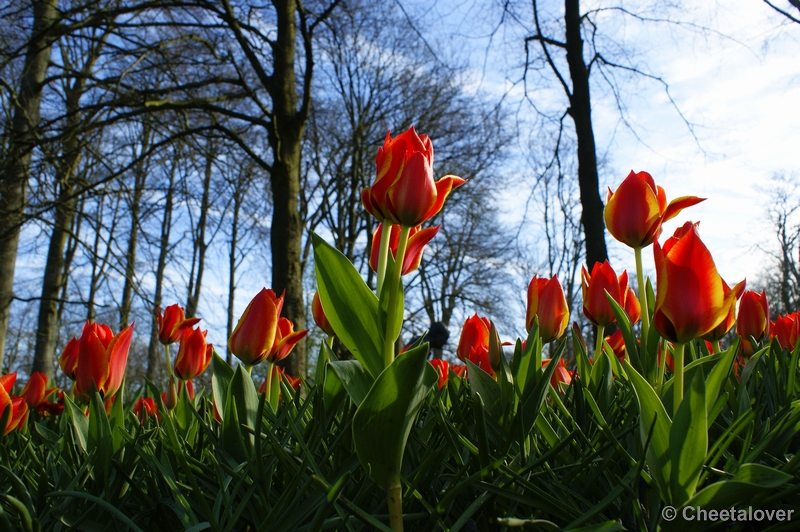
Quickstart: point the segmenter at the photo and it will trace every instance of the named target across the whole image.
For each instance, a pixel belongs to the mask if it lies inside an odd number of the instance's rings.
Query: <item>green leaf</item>
[[[94,391],[91,395],[90,402],[90,408],[88,432],[88,447],[95,450],[95,465],[105,470],[113,454],[113,441],[109,421],[105,409],[103,400],[98,392]]]
[[[361,404],[373,385],[374,380],[359,361],[355,360],[347,360],[343,361],[333,361],[329,363],[329,367],[335,372],[345,390],[357,406]]]
[[[469,382],[473,396],[480,394],[482,399],[484,408],[489,415],[494,419],[499,421],[503,414],[501,402],[501,392],[500,385],[492,377],[479,367],[470,361],[466,361]]]
[[[394,315],[394,321],[391,325],[391,329],[387,329],[387,322],[391,283],[385,281],[379,295],[378,310],[378,329],[384,336],[388,336],[392,342],[396,341],[399,336],[402,327],[404,310],[404,292],[402,282],[402,277],[400,277],[399,286],[396,287],[397,292],[396,297]],[[389,253],[385,279],[392,279],[391,270],[397,266],[391,253]]]
[[[214,351],[212,357],[212,392],[214,403],[221,418],[224,420],[229,385],[235,371]]]
[[[85,452],[87,451],[88,437],[89,421],[83,410],[77,406],[69,395],[65,393],[64,398],[66,408],[72,427],[74,436],[81,449]]]
[[[633,367],[641,374],[646,373],[639,355],[639,345],[630,323],[630,319],[625,311],[613,297],[605,290],[606,297],[610,304],[616,320],[617,327],[620,330],[624,340],[627,358],[629,358]]]
[[[373,377],[377,377],[384,368],[382,356],[382,334],[378,328],[378,299],[366,284],[357,270],[346,257],[316,234],[312,234],[312,241],[314,249],[316,274],[320,298],[327,317],[338,338],[364,366]]]
[[[252,379],[243,366],[238,365],[228,388],[228,394],[225,404],[222,433],[225,446],[237,459],[242,460],[250,456],[255,442],[253,432],[255,430],[259,398]],[[237,454],[237,450],[243,451],[245,455]],[[251,431],[244,430],[242,426],[248,427]]]
[[[357,453],[362,465],[369,473],[371,479],[383,489],[399,481],[401,465],[407,439],[415,418],[425,399],[438,380],[437,372],[427,361],[428,348],[424,345],[410,350],[399,356],[380,374],[359,407],[353,419],[353,436]]]
[[[639,425],[642,444],[646,442],[652,428],[653,434],[646,452],[646,460],[652,475],[660,490],[662,498],[666,501],[669,496],[671,461],[669,445],[672,422],[658,396],[652,387],[632,366],[626,359],[625,366],[636,395],[640,414],[640,421]]]
[[[516,416],[519,420],[513,424],[522,431],[518,436],[522,438],[531,430],[544,402],[550,384],[550,380],[564,352],[564,348],[566,344],[562,342],[551,360],[547,365],[542,373],[538,376],[534,386],[526,385],[526,390],[521,399]]]
[[[747,463],[740,467],[733,479],[720,481],[705,487],[686,503],[686,506],[709,508],[727,508],[741,502],[752,501],[756,495],[774,493],[776,489],[792,479],[792,476],[773,468],[759,464]]]
[[[332,411],[346,395],[345,389],[340,379],[329,362],[325,367],[325,375],[323,393],[323,400],[325,411]]]
[[[670,476],[672,498],[671,503],[677,506],[682,504],[694,495],[703,466],[708,448],[708,436],[705,385],[701,371],[695,371],[686,389],[686,395],[680,405],[673,421],[669,436],[669,444],[672,468]]]

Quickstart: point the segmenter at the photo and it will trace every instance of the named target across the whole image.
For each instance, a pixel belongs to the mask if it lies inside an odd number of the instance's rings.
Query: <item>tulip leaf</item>
[[[577,323],[574,323],[572,329],[572,339],[573,351],[575,355],[575,360],[578,374],[581,378],[582,382],[587,386],[591,384],[591,369],[592,367],[588,357],[586,344],[579,327]]]
[[[722,388],[732,368],[733,363],[738,347],[738,342],[735,341],[728,349],[717,354],[702,358],[699,360],[713,360],[713,367],[706,377],[705,388],[705,398],[707,413],[710,415]],[[713,418],[709,417],[708,422],[709,424],[713,422]]]
[[[333,410],[346,395],[346,392],[340,379],[330,364],[326,364],[323,392],[323,403],[326,411]]]
[[[327,317],[336,335],[341,341],[365,367],[373,377],[377,377],[384,368],[382,354],[382,341],[383,335],[378,328],[379,320],[378,300],[351,262],[340,252],[315,234],[311,234],[314,249],[316,274],[320,298]]]
[[[658,487],[664,500],[668,499],[669,495],[671,459],[669,444],[672,422],[664,406],[655,391],[647,380],[633,368],[630,362],[626,360],[625,367],[636,394],[640,415],[639,425],[642,444],[647,442],[649,434],[653,431],[646,453],[646,461],[650,468],[650,472]]]
[[[669,434],[669,445],[672,465],[670,478],[671,484],[672,504],[681,505],[694,495],[703,466],[708,448],[708,436],[705,385],[702,372],[699,368],[692,375],[686,389],[686,395],[679,406]]]
[[[80,448],[85,452],[87,451],[89,421],[85,413],[73,401],[69,395],[65,393],[64,395],[65,409],[70,420],[72,427],[74,436]],[[10,416],[10,408],[9,413]]]
[[[687,502],[686,506],[709,508],[728,508],[742,502],[752,502],[755,496],[762,494],[766,495],[775,493],[775,490],[793,478],[791,475],[770,467],[759,464],[747,463],[740,466],[734,478],[717,482],[706,486]]]
[[[564,348],[566,344],[563,341],[551,358],[551,360],[537,378],[533,386],[528,384],[525,391],[521,397],[516,416],[521,419],[513,424],[521,430],[520,439],[524,438],[532,428],[538,416],[544,402],[550,384],[550,380],[564,352]]]
[[[110,425],[103,400],[98,391],[94,390],[90,395],[88,434],[88,449],[95,449],[95,466],[105,472],[113,454],[113,442]]]
[[[333,370],[344,388],[354,403],[359,406],[368,393],[373,384],[374,380],[359,361],[355,360],[346,360],[344,361],[333,361],[329,363],[329,367]]]
[[[423,403],[438,380],[438,373],[427,360],[428,348],[424,345],[408,351],[397,357],[378,377],[359,407],[353,419],[353,438],[359,460],[373,481],[383,489],[399,481],[401,466],[407,439],[416,416]]]
[[[500,420],[503,415],[503,411],[501,401],[501,388],[497,381],[486,372],[467,359],[466,364],[468,368],[468,377],[473,397],[477,394],[481,395],[484,410],[495,420]]]
[[[214,350],[212,357],[212,390],[213,400],[219,415],[224,421],[224,413],[226,409],[226,401],[228,393],[228,388],[232,379],[235,371]]]
[[[631,325],[629,317],[623,308],[606,290],[605,292],[615,317],[617,326],[623,337],[625,345],[626,357],[630,359],[633,366],[641,373],[645,373],[644,366],[641,361],[639,354],[639,345]]]
[[[240,364],[236,369],[228,387],[224,412],[222,432],[228,450],[239,460],[246,459],[251,453],[254,443],[254,437],[251,431],[246,431],[241,427],[246,426],[254,431],[256,426],[256,418],[259,399],[252,378]],[[237,456],[237,450],[242,450],[245,454]]]

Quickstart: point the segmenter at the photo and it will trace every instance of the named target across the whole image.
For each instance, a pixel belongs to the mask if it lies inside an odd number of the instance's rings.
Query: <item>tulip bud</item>
[[[167,345],[179,341],[184,331],[191,328],[201,320],[197,318],[186,319],[184,308],[174,304],[167,307],[162,315],[160,309],[157,309],[157,320],[159,327],[158,339],[162,344]]]
[[[618,277],[608,261],[601,263],[594,263],[591,274],[582,266],[582,279],[583,311],[587,318],[595,325],[604,327],[616,321],[612,308],[606,296],[606,292],[628,313],[632,324],[636,323],[641,316],[641,308],[632,289],[629,290],[627,270]]]
[[[165,400],[164,400],[166,408],[171,411],[176,407],[178,398],[177,395],[177,390],[174,377],[170,377],[170,381]]]
[[[769,309],[766,292],[762,290],[761,294],[751,291],[747,291],[742,295],[739,310],[739,317],[736,326],[736,332],[742,339],[740,345],[740,350],[742,355],[748,357],[753,355],[754,351],[754,347],[748,338],[752,337],[759,341],[769,336],[769,328],[770,324],[769,313]]]
[[[564,333],[569,321],[569,310],[563,290],[555,274],[551,279],[533,277],[528,288],[528,293],[526,317],[526,328],[529,332],[535,319],[539,318],[539,334],[544,344],[561,337]]]
[[[433,359],[429,361],[434,368],[437,372],[438,376],[438,389],[441,389],[447,385],[447,381],[449,373],[449,362],[445,360],[441,359]]]
[[[312,315],[315,322],[319,328],[329,336],[334,336],[335,334],[331,325],[327,318],[323,309],[318,291],[316,291],[312,301]]]
[[[39,407],[46,399],[50,395],[58,389],[57,387],[47,388],[48,381],[46,375],[42,372],[33,372],[20,395],[25,398],[26,402],[31,409]]]
[[[466,320],[464,324],[456,351],[458,358],[463,361],[469,360],[489,374],[495,375],[489,360],[489,341],[492,324],[488,318],[480,317],[476,314]]]

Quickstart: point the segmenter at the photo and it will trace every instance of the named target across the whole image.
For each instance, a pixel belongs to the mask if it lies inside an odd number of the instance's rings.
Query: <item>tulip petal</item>
[[[466,180],[460,177],[452,175],[446,175],[435,182],[436,190],[436,197],[435,202],[425,216],[425,220],[430,219],[441,211],[442,208],[446,199],[452,190],[464,184]]]
[[[665,211],[663,217],[662,222],[668,221],[678,215],[682,209],[695,205],[707,199],[691,196],[683,196],[674,199],[670,202]]]
[[[436,235],[442,225],[423,229],[415,233],[409,238],[406,252],[403,263],[402,276],[414,271],[419,267],[425,247]]]

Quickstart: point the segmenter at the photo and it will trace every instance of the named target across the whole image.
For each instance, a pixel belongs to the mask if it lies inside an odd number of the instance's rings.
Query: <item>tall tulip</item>
[[[491,322],[488,318],[479,316],[476,314],[466,319],[464,324],[456,351],[458,358],[463,361],[470,361],[491,375],[494,375],[494,371],[491,366],[489,359],[489,342],[491,326]]]
[[[73,337],[66,345],[59,358],[59,365],[66,376],[73,380],[76,380],[76,372],[78,364],[78,359],[80,351],[80,342],[77,338]]]
[[[45,401],[47,397],[59,389],[58,387],[47,388],[48,380],[46,376],[43,372],[33,372],[20,395],[25,398],[26,402],[30,409],[37,408]]]
[[[612,308],[606,296],[606,291],[621,306],[625,309],[628,314],[632,324],[637,323],[641,315],[641,307],[632,290],[628,285],[628,276],[625,270],[618,277],[607,259],[603,264],[595,263],[590,275],[584,266],[582,269],[582,281],[583,311],[587,318],[595,325],[599,327],[604,327],[616,321]]]
[[[742,295],[739,307],[739,315],[736,327],[737,334],[742,338],[740,346],[740,351],[743,356],[750,357],[754,352],[754,347],[749,340],[750,336],[754,338],[758,341],[769,337],[770,329],[769,306],[765,290],[759,294],[753,291],[747,291]]]
[[[444,388],[447,384],[447,380],[449,375],[449,362],[443,359],[435,358],[429,361],[430,363],[436,370],[438,374],[438,389]]]
[[[9,411],[6,426],[2,428],[4,434],[8,434],[15,429],[24,427],[28,414],[28,406],[24,397],[10,396],[4,386],[0,386],[0,419],[8,408]]]
[[[420,264],[425,247],[435,236],[438,232],[441,226],[430,227],[423,230],[420,225],[410,229],[408,237],[407,248],[403,260],[402,275],[406,275],[418,269]],[[378,225],[374,232],[373,232],[369,265],[373,271],[377,272],[379,267],[380,244],[383,233],[383,225]],[[392,224],[389,239],[389,250],[396,261],[396,259],[401,230],[401,226]]]
[[[543,343],[546,343],[561,337],[564,333],[569,321],[569,310],[563,289],[558,280],[556,274],[550,279],[534,276],[529,284],[527,296],[526,327],[529,332],[535,320],[538,316],[539,328],[539,334]]]
[[[106,401],[117,392],[123,380],[133,331],[133,323],[115,335],[106,324],[91,323],[87,321],[85,325],[80,339],[78,361],[76,372],[76,380],[73,392],[76,397],[87,401],[93,386]]]
[[[174,364],[174,372],[177,377],[182,380],[190,380],[203,373],[208,366],[211,360],[213,351],[213,346],[206,343],[207,330],[202,332],[198,329],[186,329],[182,335],[180,342],[179,351]]]
[[[185,309],[177,304],[167,306],[162,315],[160,309],[157,310],[157,322],[159,326],[158,339],[162,344],[167,345],[179,341],[184,331],[191,328],[200,321],[200,318],[185,318]]]
[[[562,383],[568,385],[572,382],[572,376],[567,369],[563,359],[559,359],[559,360],[550,379],[550,383],[556,390],[560,390],[560,384]],[[541,366],[543,369],[550,363],[552,359],[546,359],[541,361]]]
[[[462,178],[450,175],[446,176],[435,182],[433,178],[433,147],[428,135],[418,135],[413,127],[394,138],[388,134],[376,157],[377,173],[375,182],[362,191],[362,201],[367,212],[382,222],[387,221],[409,227],[414,227],[436,215],[441,209],[446,198],[452,189],[466,182]]]
[[[778,316],[775,322],[771,327],[771,337],[777,338],[779,343],[782,347],[791,351],[794,349],[800,337],[800,312],[795,312],[782,316]]]

